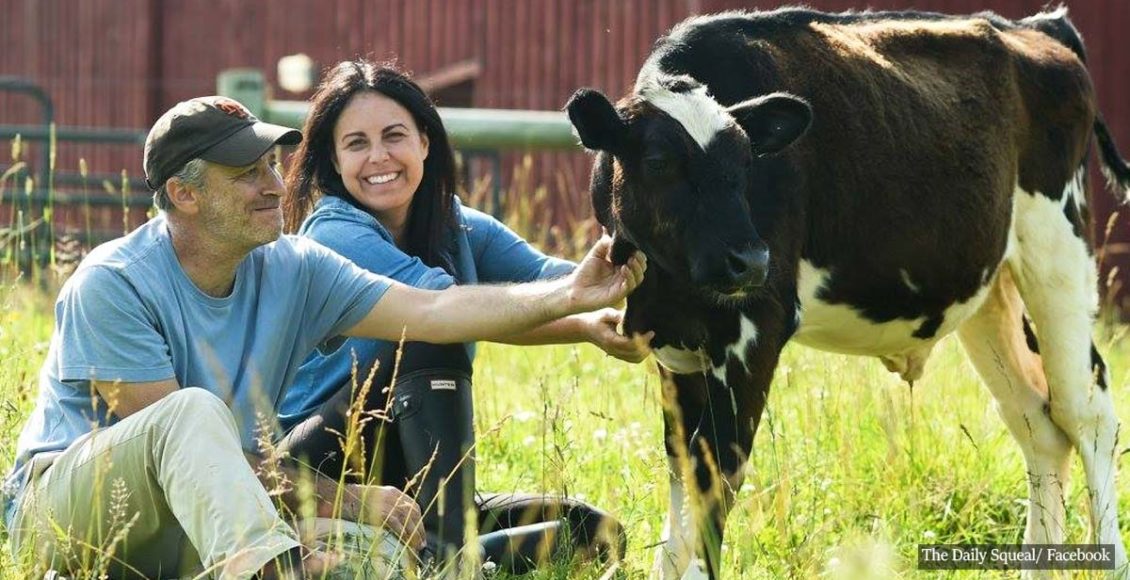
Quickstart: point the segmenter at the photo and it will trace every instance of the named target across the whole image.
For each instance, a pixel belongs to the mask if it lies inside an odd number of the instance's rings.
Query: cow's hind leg
[[[1028,472],[1029,496],[1025,543],[1062,543],[1064,535],[1064,495],[1069,473],[1070,440],[1050,417],[1047,397],[1048,387],[1039,356],[1027,341],[1022,322],[1023,306],[1009,270],[1006,266],[1001,271],[981,308],[959,328],[958,335],[967,354],[996,401],[999,414],[1022,449]]]
[[[1071,181],[1059,200],[1019,191],[1015,195],[1015,220],[1016,252],[1010,261],[1020,293],[1036,328],[1043,365],[1048,383],[1051,418],[1063,431],[1081,455],[1090,498],[1093,541],[1115,546],[1116,565],[1126,568],[1125,549],[1119,533],[1115,479],[1117,453],[1116,448],[1119,427],[1104,369],[1095,374],[1092,359],[1092,324],[1097,305],[1097,276],[1094,260],[1079,233],[1084,228],[1074,204],[1081,199],[1082,178]]]

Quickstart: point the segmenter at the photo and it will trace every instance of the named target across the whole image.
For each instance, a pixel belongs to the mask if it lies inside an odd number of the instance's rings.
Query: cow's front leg
[[[692,577],[697,570],[705,577],[705,566],[700,562],[691,561],[698,551],[698,525],[701,518],[697,517],[689,504],[684,480],[694,481],[694,455],[688,452],[690,435],[696,430],[698,419],[704,415],[703,396],[688,397],[690,393],[703,394],[708,387],[706,377],[698,375],[676,375],[660,366],[664,406],[665,445],[669,464],[669,508],[661,546],[657,549],[654,570],[662,580],[675,580],[681,577],[685,571]]]
[[[736,494],[742,483],[754,436],[765,402],[777,354],[775,349],[758,357],[731,358],[725,364],[703,373],[676,375],[661,369],[664,390],[666,438],[671,480],[669,510],[663,544],[656,553],[655,573],[662,578],[718,578],[721,565],[721,550],[725,521]]]

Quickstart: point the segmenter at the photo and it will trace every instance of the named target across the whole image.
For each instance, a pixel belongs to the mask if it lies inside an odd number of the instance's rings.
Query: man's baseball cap
[[[195,157],[227,166],[243,166],[252,164],[276,144],[293,145],[301,141],[301,133],[297,130],[260,121],[241,104],[230,98],[219,96],[207,96],[180,102],[162,115],[154,124],[147,137],[144,150],[144,169],[148,186],[155,191]]]

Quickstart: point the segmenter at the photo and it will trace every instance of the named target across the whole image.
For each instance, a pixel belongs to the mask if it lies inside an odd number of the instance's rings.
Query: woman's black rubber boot
[[[437,564],[453,561],[464,543],[467,511],[474,510],[475,468],[472,385],[469,373],[447,369],[411,371],[396,380],[392,392],[393,401],[392,416],[402,445],[408,485],[407,492],[415,497],[421,509],[430,552],[440,560]]]

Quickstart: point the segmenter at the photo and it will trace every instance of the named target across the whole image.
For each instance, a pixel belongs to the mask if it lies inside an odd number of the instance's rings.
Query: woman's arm
[[[655,332],[625,336],[619,332],[618,327],[622,318],[622,311],[610,308],[564,317],[542,325],[524,333],[520,333],[501,338],[498,342],[519,345],[568,344],[587,342],[599,347],[611,356],[632,363],[643,362],[651,352],[649,344]]]

